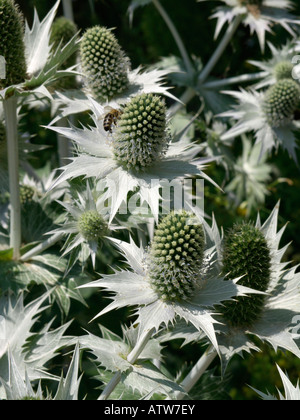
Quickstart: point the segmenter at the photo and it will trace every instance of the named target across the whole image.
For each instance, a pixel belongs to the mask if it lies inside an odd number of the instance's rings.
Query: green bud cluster
[[[108,225],[100,214],[95,210],[91,210],[85,212],[80,215],[78,222],[78,229],[82,236],[88,241],[98,241],[98,239],[102,239],[108,232]]]
[[[0,56],[4,57],[6,64],[6,79],[0,79],[0,89],[2,89],[12,85],[22,83],[26,77],[26,63],[25,56],[24,33],[24,27],[22,14],[20,12],[18,7],[13,0],[0,0]]]
[[[192,213],[183,211],[172,212],[161,220],[155,232],[154,237],[149,250],[148,259],[148,271],[151,284],[162,300],[171,301],[186,300],[191,298],[200,285],[205,243],[204,233],[202,225],[197,221]]]
[[[101,102],[106,102],[126,90],[129,84],[128,75],[128,71],[130,68],[130,61],[121,48],[117,40],[112,31],[104,27],[96,26],[87,30],[83,36],[80,47],[82,71],[86,78],[87,84],[96,98]]]
[[[114,154],[117,161],[129,170],[141,171],[150,167],[160,159],[166,151],[169,140],[167,130],[166,106],[164,101],[156,95],[144,93],[135,97],[124,107],[123,112],[118,122],[117,127],[114,133]]]
[[[243,276],[239,281],[239,284],[262,292],[266,292],[270,281],[270,274],[271,260],[269,248],[266,239],[260,230],[250,223],[239,224],[232,228],[225,237],[225,241],[223,253],[223,269],[224,275],[229,275],[229,279],[234,279]],[[258,320],[263,308],[265,299],[265,295],[253,294],[246,297],[236,297],[234,301],[225,302],[223,309],[222,309],[224,317],[232,327],[250,327],[254,322]]]
[[[274,74],[277,81],[284,79],[292,79],[292,74],[294,66],[290,61],[280,61],[274,68]]]
[[[300,98],[300,87],[294,80],[290,79],[281,79],[274,85],[269,88],[266,93],[265,96],[263,108],[268,122],[271,126],[276,127],[284,125],[287,121],[291,121],[297,108],[299,104]]]
[[[75,35],[77,32],[77,27],[75,23],[63,16],[56,19],[53,23],[51,30],[50,43],[52,46],[52,51],[56,51],[60,44],[62,49]],[[54,89],[76,89],[76,81],[75,77],[71,76],[72,77],[65,77],[58,80],[55,84]],[[76,54],[74,54],[68,58],[61,68],[63,70],[68,69],[76,64]]]

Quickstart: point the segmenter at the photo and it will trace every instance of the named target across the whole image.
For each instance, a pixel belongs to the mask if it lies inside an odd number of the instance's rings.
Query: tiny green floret
[[[199,287],[201,282],[201,272],[203,261],[205,242],[203,227],[195,218],[194,214],[184,211],[172,212],[163,218],[156,229],[153,240],[150,247],[148,257],[148,271],[151,285],[158,294],[162,300],[171,301],[187,300],[191,298]]]
[[[86,31],[82,38],[80,48],[82,71],[86,78],[87,85],[91,90],[94,96],[101,102],[105,102],[124,92],[127,88],[129,84],[128,75],[130,68],[130,61],[121,48],[112,30],[99,26],[94,26]]]
[[[82,236],[88,241],[97,241],[107,235],[108,231],[108,225],[100,214],[95,210],[91,210],[85,212],[80,215],[78,222],[78,229]]]
[[[260,230],[250,223],[238,224],[231,229],[226,236],[223,252],[223,272],[227,279],[234,279],[243,276],[239,281],[240,285],[254,289],[261,292],[266,292],[270,281],[271,271],[271,262],[270,251],[266,239]],[[234,301],[226,302],[222,308],[224,317],[232,327],[248,327],[252,326],[254,322],[258,320],[262,311],[265,299],[265,295],[254,294],[246,297],[237,297]]]
[[[273,127],[278,127],[283,125],[293,119],[294,113],[298,106],[300,101],[300,87],[294,80],[290,79],[281,79],[274,85],[268,89],[265,95],[264,104],[264,109],[268,123]]]
[[[35,193],[35,189],[33,187],[26,185],[20,185],[20,199],[21,205],[25,206],[31,202],[33,198]]]
[[[5,79],[0,79],[0,89],[24,82],[26,75],[25,44],[24,46],[24,30],[23,17],[17,5],[13,0],[0,0],[0,56],[4,57],[5,61],[5,65],[6,75]]]
[[[277,81],[284,79],[292,79],[292,75],[294,66],[291,61],[280,61],[274,68],[274,74]]]
[[[117,127],[114,133],[114,154],[117,161],[128,170],[142,171],[146,169],[159,161],[164,154],[168,145],[169,139],[167,127],[166,106],[164,101],[158,96],[151,94],[142,94],[135,97],[124,107],[123,112],[118,122]]]

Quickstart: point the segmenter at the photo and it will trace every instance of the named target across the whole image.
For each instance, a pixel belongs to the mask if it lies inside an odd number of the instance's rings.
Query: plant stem
[[[180,36],[174,24],[165,10],[160,3],[159,0],[152,0],[153,3],[161,15],[168,27],[177,45],[185,65],[187,71],[190,75],[193,74],[193,67],[186,49]]]
[[[205,352],[192,369],[186,377],[180,384],[182,388],[183,388],[185,392],[176,391],[174,394],[176,400],[180,400],[184,398],[186,394],[184,393],[188,393],[198,381],[216,357],[217,356],[217,352],[213,346],[210,346]]]
[[[21,257],[20,259],[23,263],[31,259],[37,255],[39,255],[44,251],[54,245],[61,239],[62,239],[64,235],[65,234],[60,232],[54,235],[45,241],[33,248]]]
[[[239,14],[230,25],[227,30],[222,40],[201,73],[198,80],[199,84],[203,84],[204,82],[208,77],[227,47],[243,18],[243,16]]]
[[[267,75],[269,74],[266,72],[259,72],[257,73],[240,75],[240,76],[233,77],[225,79],[208,82],[203,85],[205,89],[214,89],[227,86],[230,85],[243,83],[248,82],[252,82],[261,79]]]
[[[129,355],[128,354],[127,360],[130,364],[134,364],[152,336],[156,328],[152,328],[151,330],[144,332],[138,341],[136,345]],[[104,400],[108,399],[108,398],[120,381],[122,377],[122,372],[119,371],[115,373],[115,374],[111,380],[106,386],[102,393],[98,399],[99,400]]]
[[[8,162],[9,182],[11,211],[10,222],[10,247],[13,248],[13,258],[18,260],[20,256],[21,238],[21,209],[20,198],[19,175],[19,159],[18,136],[17,105],[17,99],[14,95],[9,98],[4,100],[3,102],[6,124],[7,147],[8,155]]]

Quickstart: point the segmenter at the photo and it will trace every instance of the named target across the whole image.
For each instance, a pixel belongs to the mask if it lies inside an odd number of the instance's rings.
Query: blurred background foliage
[[[127,11],[131,0],[73,0],[75,22],[82,33],[90,26],[98,24],[115,29],[115,33],[121,45],[131,59],[133,69],[142,65],[153,65],[163,57],[180,54],[168,29],[153,5],[136,9],[131,27]],[[289,354],[277,353],[263,345],[261,354],[245,355],[244,359],[235,357],[229,368],[230,373],[224,384],[224,391],[216,396],[220,399],[258,399],[257,395],[248,385],[263,391],[277,395],[276,387],[282,391],[282,386],[275,363],[286,369],[292,382],[296,383],[300,375],[300,360]],[[268,216],[277,202],[281,200],[280,228],[289,222],[283,238],[283,244],[292,242],[285,258],[300,263],[300,168],[281,150],[270,158],[269,162],[277,168],[273,181],[268,185],[269,193],[263,206],[252,210],[251,216],[254,220],[259,210],[263,221]],[[161,0],[176,26],[191,56],[199,57],[205,64],[218,42],[213,39],[216,21],[208,18],[217,2],[196,3],[196,0]],[[260,60],[268,58],[268,48],[263,58],[256,36],[250,36],[248,29],[242,25],[213,72],[214,77],[223,78],[254,71],[247,59]],[[36,169],[41,168],[50,163],[52,168],[58,168],[56,136],[52,131],[43,129],[41,125],[47,125],[51,119],[49,109],[29,110],[22,121],[24,130],[35,136],[33,142],[51,147],[33,156],[31,163]],[[70,334],[79,335],[83,334],[83,328],[95,334],[100,333],[96,322],[88,323],[108,301],[98,293],[85,291],[88,308],[76,301],[72,301],[70,316],[74,320],[69,330]],[[206,185],[205,209],[208,214],[214,213],[219,226],[226,228],[245,217],[244,209],[234,207],[226,194],[216,190],[212,185]],[[175,372],[185,359],[190,364],[197,360],[202,351],[200,347],[198,355],[194,345],[180,348],[180,342],[174,341],[165,353]],[[27,20],[31,26],[33,15],[33,7],[37,9],[40,18],[43,18],[57,0],[17,0]],[[86,356],[81,363],[85,372],[81,388],[82,397],[88,394],[88,399],[97,397],[100,393],[95,389],[99,384],[95,381],[91,381],[89,376],[95,374],[93,365]],[[120,324],[128,319],[128,311],[120,310],[102,317],[100,323],[116,332],[121,333]],[[220,185],[224,184],[225,170],[215,164],[211,164],[207,173]],[[268,39],[276,46],[284,44],[288,38],[286,32],[277,27],[273,34],[277,36],[268,35]],[[111,255],[103,251],[103,262],[95,271],[102,274],[109,264],[113,263]],[[233,146],[235,157],[241,153],[241,143],[238,139]],[[192,101],[188,106],[188,112],[195,113],[200,105]],[[176,88],[171,91],[179,97],[183,88]],[[296,2],[295,14],[300,15],[300,3]],[[69,356],[65,354],[65,365],[68,366]],[[60,359],[56,364],[60,368],[64,364]],[[62,4],[59,9],[58,16],[63,14]],[[46,311],[42,316],[47,318],[50,314]],[[283,182],[276,182],[276,177],[280,177]],[[200,138],[202,133],[196,131]]]

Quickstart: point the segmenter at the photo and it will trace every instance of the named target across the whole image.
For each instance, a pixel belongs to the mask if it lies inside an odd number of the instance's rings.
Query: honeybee
[[[111,107],[108,106],[104,108],[106,112],[102,118],[103,118],[103,127],[105,131],[112,133],[112,125],[117,125],[117,121],[121,115],[123,111],[115,109]]]

